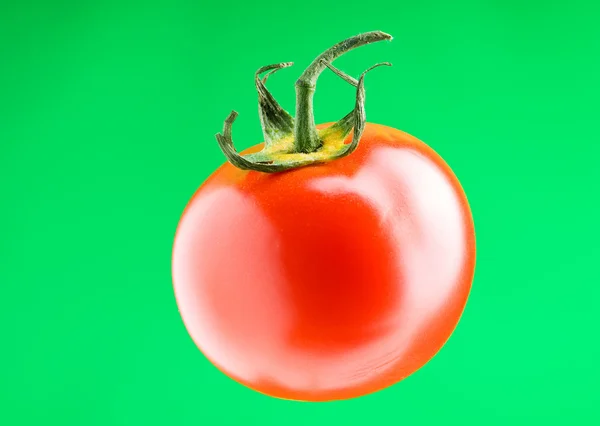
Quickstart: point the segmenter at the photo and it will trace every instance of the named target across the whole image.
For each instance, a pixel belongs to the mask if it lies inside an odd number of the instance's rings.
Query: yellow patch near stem
[[[333,126],[318,131],[319,136],[323,144],[317,151],[310,153],[295,153],[291,152],[294,146],[294,138],[291,136],[278,140],[268,147],[263,149],[257,156],[266,161],[272,161],[275,163],[304,162],[322,162],[330,159],[340,152],[344,150],[346,146],[344,142],[346,134],[340,129]]]

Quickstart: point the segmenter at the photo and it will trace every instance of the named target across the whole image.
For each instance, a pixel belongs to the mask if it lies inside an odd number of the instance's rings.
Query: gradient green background
[[[0,7],[0,423],[6,425],[526,425],[600,425],[599,366],[599,187],[600,7],[593,1],[349,2],[287,2],[116,1],[3,2]],[[261,141],[252,74],[260,65],[291,60],[298,65],[271,78],[271,89],[288,110],[294,110],[293,82],[309,61],[329,45],[360,32],[378,29],[392,33],[394,42],[360,48],[335,62],[353,76],[377,61],[391,61],[395,67],[375,71],[366,78],[368,120],[400,128],[424,140],[445,158],[462,182],[471,203],[477,230],[478,258],[473,290],[463,318],[449,342],[429,364],[400,384],[362,399],[324,404],[308,404],[271,399],[240,386],[214,369],[192,343],[179,317],[171,285],[171,244],[181,211],[196,188],[224,159],[213,137],[232,107],[241,113],[233,133],[239,149]],[[327,71],[320,80],[316,100],[318,122],[335,120],[352,108],[354,90]]]

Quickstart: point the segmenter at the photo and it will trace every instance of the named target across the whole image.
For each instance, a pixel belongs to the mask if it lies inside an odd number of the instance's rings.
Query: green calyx
[[[268,90],[265,84],[269,76],[280,69],[292,66],[291,62],[275,64],[262,67],[255,74],[255,83],[259,97],[259,113],[265,141],[264,147],[260,152],[241,156],[234,147],[232,139],[232,124],[238,115],[233,110],[225,121],[223,132],[215,135],[220,147],[230,163],[241,169],[270,173],[283,171],[337,159],[352,153],[357,147],[365,126],[365,117],[364,102],[365,98],[364,77],[370,70],[382,65],[391,66],[387,62],[374,65],[361,74],[357,80],[334,67],[331,62],[343,54],[357,47],[374,42],[393,39],[389,34],[378,31],[361,34],[343,41],[325,51],[310,64],[296,82],[296,115],[295,119],[281,107]],[[330,127],[320,130],[316,128],[313,109],[313,98],[317,80],[324,68],[328,68],[357,89],[354,109],[348,114]],[[349,145],[344,143],[346,137],[354,129],[352,141]]]

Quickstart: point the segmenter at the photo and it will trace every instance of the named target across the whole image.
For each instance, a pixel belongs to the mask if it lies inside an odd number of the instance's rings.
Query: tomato
[[[263,67],[255,75],[266,142],[238,155],[233,148],[230,129],[236,114],[232,112],[217,140],[228,161],[204,182],[186,206],[177,229],[173,249],[172,268],[175,296],[185,327],[200,350],[225,375],[254,390],[273,397],[306,401],[327,401],[354,398],[386,388],[415,372],[439,351],[458,324],[471,288],[475,265],[475,237],[473,220],[465,193],[451,168],[428,145],[397,129],[364,121],[364,73],[357,81],[334,68],[329,62],[344,51],[361,44],[392,38],[384,33],[373,31],[344,41],[319,56],[297,81],[297,120],[281,109],[258,76],[261,72],[288,67],[289,63]],[[327,66],[357,89],[355,110],[337,123],[314,126],[312,99],[316,77]]]
[[[413,137],[389,127],[367,123],[359,148],[350,156],[322,165],[275,174],[239,170],[227,162],[195,193],[180,222],[174,247],[173,272],[176,296],[185,325],[199,348],[217,367],[233,379],[260,392],[281,398],[310,401],[344,399],[367,394],[392,385],[424,365],[446,342],[459,320],[469,293],[475,265],[474,227],[466,196],[453,172],[433,150]]]

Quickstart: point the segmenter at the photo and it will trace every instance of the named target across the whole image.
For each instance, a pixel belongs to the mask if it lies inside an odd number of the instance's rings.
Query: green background
[[[2,1],[0,8],[0,423],[7,425],[531,425],[600,425],[599,356],[599,189],[600,7],[594,1],[326,2],[213,2],[169,0],[93,2],[89,1]],[[402,129],[424,140],[446,159],[463,184],[471,203],[477,230],[478,256],[474,287],[462,320],[449,342],[429,364],[401,383],[379,393],[349,401],[313,404],[276,400],[250,391],[217,372],[194,346],[180,319],[171,286],[171,244],[179,217],[192,192],[224,159],[213,137],[232,107],[240,113],[233,135],[239,149],[261,141],[253,79],[254,70],[272,62],[295,61],[297,65],[269,80],[274,93],[287,110],[294,111],[294,79],[319,52],[344,38],[376,28],[393,34],[395,41],[361,48],[336,61],[337,66],[355,76],[375,62],[390,61],[395,67],[376,70],[366,78],[368,120]],[[323,74],[315,97],[317,122],[336,120],[352,108],[354,90],[328,71]]]

